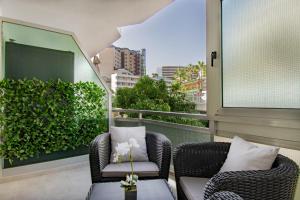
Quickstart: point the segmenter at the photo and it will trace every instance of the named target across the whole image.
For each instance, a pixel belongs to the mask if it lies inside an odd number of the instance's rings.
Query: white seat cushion
[[[124,163],[108,164],[102,171],[102,176],[105,177],[125,177],[126,175],[131,173],[131,169],[130,162],[126,162]],[[133,165],[134,173],[138,175],[140,177],[154,177],[159,176],[159,169],[157,165],[155,163],[151,162],[134,162]]]
[[[114,162],[114,156],[116,153],[116,149],[117,145],[121,143],[128,142],[132,138],[136,140],[139,146],[138,148],[133,146],[132,151],[132,155],[133,161],[135,161],[144,162],[149,161],[147,152],[146,139],[146,131],[145,126],[133,127],[116,127],[112,126],[111,129],[111,152],[110,163],[116,163],[118,162]],[[122,158],[118,161],[124,162],[128,162],[129,160],[129,155],[124,155],[126,156],[122,156]]]
[[[246,141],[239,137],[235,136],[232,141],[227,157],[220,171],[220,172],[233,171],[259,170],[267,170],[271,169],[273,163],[278,153],[279,148],[266,146],[259,147],[251,143]]]
[[[182,189],[185,194],[186,197],[190,200],[203,200],[204,198],[204,191],[206,183],[209,181],[209,178],[190,177],[180,177],[180,184]]]

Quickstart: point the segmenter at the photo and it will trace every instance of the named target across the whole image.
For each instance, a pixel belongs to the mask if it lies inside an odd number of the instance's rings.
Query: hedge
[[[80,82],[76,83],[64,82],[60,80],[45,82],[37,79],[29,80],[11,80],[5,79],[0,82],[0,135],[1,139],[0,150],[0,155],[11,162],[16,158],[22,160],[32,157],[37,157],[41,154],[47,154],[63,150],[74,149],[83,145],[88,145],[93,138],[107,129],[106,111],[103,105],[104,103],[105,91],[93,82]]]

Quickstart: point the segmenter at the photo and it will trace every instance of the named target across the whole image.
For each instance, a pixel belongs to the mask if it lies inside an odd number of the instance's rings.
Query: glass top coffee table
[[[166,180],[162,179],[156,179],[154,180],[144,180],[138,181],[137,186],[137,200],[175,200],[174,196]],[[124,200],[125,198],[125,194],[124,189],[120,187],[120,182],[109,182],[105,183],[96,183],[91,186],[90,190],[86,199],[87,200]]]

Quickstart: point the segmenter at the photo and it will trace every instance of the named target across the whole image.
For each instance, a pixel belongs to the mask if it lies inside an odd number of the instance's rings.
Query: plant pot
[[[137,200],[137,187],[135,186],[133,187],[124,189],[125,195],[125,200]]]

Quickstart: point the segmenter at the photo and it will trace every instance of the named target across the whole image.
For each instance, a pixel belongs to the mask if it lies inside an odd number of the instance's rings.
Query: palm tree
[[[201,69],[200,68],[198,65],[193,65],[192,72],[194,77],[196,74],[196,79],[199,79],[200,78],[199,73]]]
[[[197,68],[199,69],[199,73],[201,69],[201,77],[199,78],[206,77],[206,64],[202,61],[198,61],[196,67],[197,65]]]
[[[177,69],[175,73],[175,80],[179,82],[181,85],[187,78],[187,73],[185,69]]]
[[[194,69],[193,71],[194,66],[191,64],[189,64],[186,68],[187,73],[189,80],[192,80],[193,79],[193,75]]]

